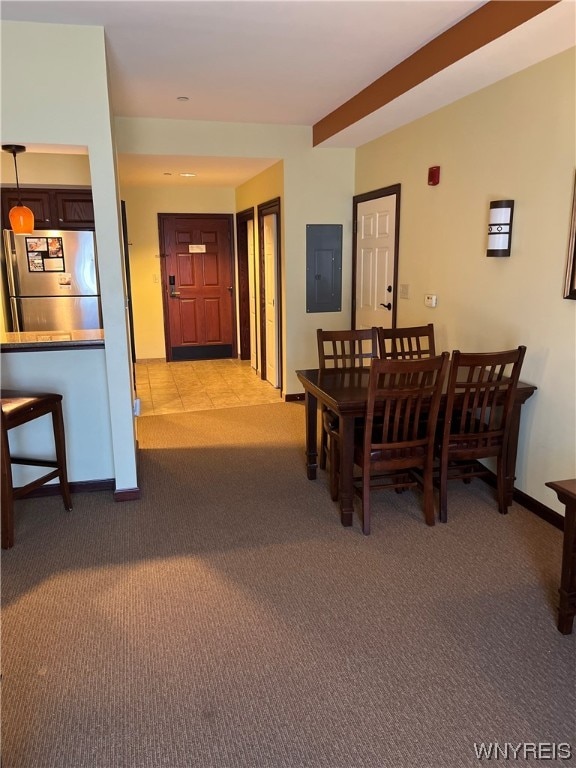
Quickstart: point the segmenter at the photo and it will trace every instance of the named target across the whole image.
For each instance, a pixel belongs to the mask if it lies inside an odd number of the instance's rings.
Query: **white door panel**
[[[259,370],[258,359],[258,344],[259,344],[257,319],[257,304],[256,297],[257,293],[256,276],[256,259],[254,241],[254,223],[251,219],[247,224],[248,256],[249,302],[250,324],[250,342],[251,366],[257,371]]]
[[[357,207],[356,264],[356,297],[355,328],[369,328],[375,326],[392,327],[393,323],[395,298],[394,290],[395,280],[396,203],[397,197],[394,193],[382,197],[360,203]]]
[[[277,315],[276,302],[277,280],[277,256],[276,249],[277,237],[276,230],[277,218],[275,214],[265,215],[263,220],[264,240],[265,286],[266,328],[266,379],[275,387],[279,387],[278,376],[278,364]]]

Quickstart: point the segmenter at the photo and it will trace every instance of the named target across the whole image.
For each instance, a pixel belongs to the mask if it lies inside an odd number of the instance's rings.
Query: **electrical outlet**
[[[429,307],[434,308],[437,306],[437,295],[433,294],[426,294],[425,297],[424,301],[425,305]]]

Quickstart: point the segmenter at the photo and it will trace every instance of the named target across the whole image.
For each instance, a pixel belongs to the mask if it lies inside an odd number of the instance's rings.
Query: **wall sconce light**
[[[513,200],[490,201],[490,213],[488,231],[488,239],[487,256],[492,257],[510,257],[512,227],[514,204]]]
[[[11,153],[14,159],[18,204],[12,207],[9,213],[10,226],[15,234],[31,234],[34,229],[34,215],[30,208],[22,204],[20,192],[17,166],[16,155],[26,151],[26,147],[21,145],[2,145],[2,150]]]

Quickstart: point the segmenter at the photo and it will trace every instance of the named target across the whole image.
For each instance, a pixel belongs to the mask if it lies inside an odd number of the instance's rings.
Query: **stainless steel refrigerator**
[[[87,231],[38,230],[29,235],[16,235],[10,230],[4,230],[4,250],[11,317],[14,331],[66,331],[102,328],[102,323],[94,232]]]

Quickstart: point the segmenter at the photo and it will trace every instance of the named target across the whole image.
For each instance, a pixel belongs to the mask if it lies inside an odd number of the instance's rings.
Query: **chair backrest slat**
[[[445,434],[445,441],[450,434],[452,443],[454,438],[459,437],[469,446],[472,435],[486,435],[490,432],[493,445],[501,441],[504,437],[508,424],[514,397],[526,349],[523,345],[516,349],[491,353],[462,353],[458,350],[453,351],[447,389],[447,400]]]
[[[407,360],[380,359],[372,361],[368,391],[364,451],[366,457],[374,450],[399,451],[411,452],[414,448],[432,452],[434,435],[444,380],[448,372],[449,356],[446,352],[441,355],[423,359]]]
[[[378,356],[378,340],[376,328],[368,329],[326,331],[322,329],[317,329],[317,337],[319,368],[353,368],[369,366],[372,360]]]
[[[434,325],[431,323],[426,325],[394,328],[378,327],[379,356],[383,359],[400,359],[404,360],[419,359],[435,356]]]

